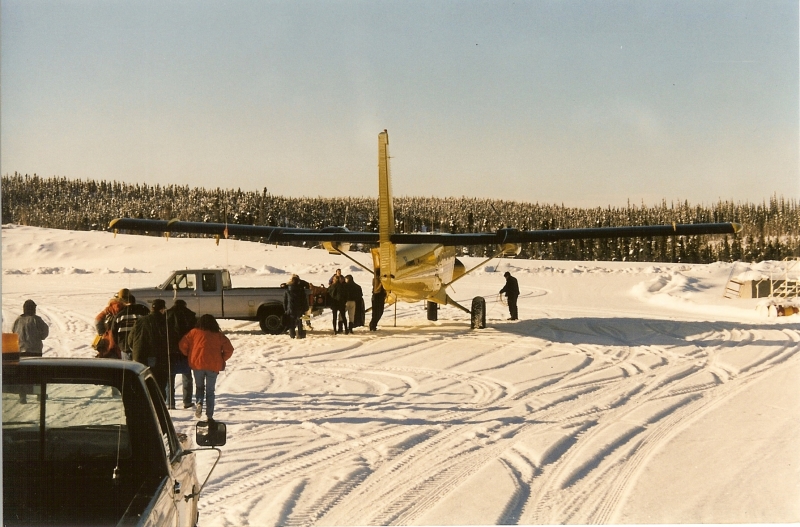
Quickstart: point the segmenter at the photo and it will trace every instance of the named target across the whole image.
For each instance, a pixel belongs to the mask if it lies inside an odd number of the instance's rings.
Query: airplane
[[[221,236],[261,237],[268,243],[291,242],[321,243],[331,254],[343,255],[372,274],[377,271],[387,295],[387,303],[427,301],[427,319],[436,321],[438,305],[451,305],[471,315],[471,328],[485,328],[486,305],[483,297],[474,297],[470,310],[452,299],[446,291],[455,282],[495,258],[519,255],[522,243],[585,239],[697,235],[706,234],[735,234],[741,230],[741,225],[734,223],[707,223],[520,231],[514,228],[501,228],[494,232],[466,233],[397,233],[395,227],[389,165],[389,133],[385,130],[378,135],[379,216],[377,232],[358,232],[335,226],[318,229],[182,221],[127,218],[118,218],[111,221],[108,227],[116,233],[120,230],[212,235],[218,242]],[[484,245],[497,247],[487,259],[468,270],[456,256],[455,246]],[[351,244],[372,244],[372,270],[347,254]]]

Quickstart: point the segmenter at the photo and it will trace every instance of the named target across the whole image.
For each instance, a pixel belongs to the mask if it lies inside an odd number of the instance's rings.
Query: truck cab
[[[279,334],[287,330],[283,322],[285,285],[268,287],[247,287],[233,288],[229,271],[225,269],[188,269],[175,271],[157,287],[134,289],[130,290],[138,303],[149,305],[157,298],[163,299],[169,305],[173,299],[181,299],[185,301],[188,308],[199,315],[210,314],[217,318],[258,321],[264,333]],[[309,302],[308,318],[319,315],[328,304],[326,288],[309,285],[307,291]]]
[[[176,298],[180,298],[186,301],[187,307],[196,313],[223,313],[223,291],[233,289],[229,271],[225,269],[217,270],[193,270],[175,271],[165,282],[160,285],[159,289],[173,293]]]
[[[159,389],[149,368],[134,362],[106,359],[24,358],[7,363],[5,349],[2,373],[3,509],[4,525],[150,525],[193,526],[197,523],[200,485],[197,477],[195,451],[189,449],[189,438],[176,432]]]

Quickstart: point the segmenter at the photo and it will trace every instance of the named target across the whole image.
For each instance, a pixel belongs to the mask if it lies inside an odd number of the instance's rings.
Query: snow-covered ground
[[[456,284],[452,296],[467,306],[474,295],[487,297],[489,329],[470,331],[468,318],[455,308],[441,308],[438,322],[428,322],[423,303],[388,308],[377,333],[361,328],[352,336],[332,335],[328,311],[304,340],[262,334],[255,322],[221,321],[236,350],[219,382],[216,417],[228,423],[229,442],[201,500],[201,526],[378,525],[800,522],[800,315],[772,318],[763,301],[722,298],[732,264],[696,265],[495,260]],[[337,267],[365,286],[371,277],[344,258],[321,251],[225,240],[192,240],[4,226],[2,230],[2,326],[8,332],[25,299],[32,298],[51,329],[44,355],[92,357],[93,318],[119,288],[157,286],[173,268],[224,267],[231,269],[235,286],[278,285],[292,272],[315,284],[325,283]],[[507,322],[507,308],[497,296],[507,269],[517,276],[521,285],[520,322]],[[172,411],[178,429],[194,436],[192,411]],[[739,265],[737,273],[763,273],[763,265]],[[480,261],[466,257],[467,268]]]

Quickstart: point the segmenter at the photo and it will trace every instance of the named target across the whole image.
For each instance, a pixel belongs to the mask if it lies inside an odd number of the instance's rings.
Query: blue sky
[[[274,2],[252,1],[2,1],[1,172],[255,190],[293,196],[377,196],[377,133],[388,128],[395,195],[472,196],[585,206],[681,200],[708,204],[717,200],[760,201],[776,194],[800,200],[799,146],[798,9],[797,1],[714,1],[706,0],[576,1]]]

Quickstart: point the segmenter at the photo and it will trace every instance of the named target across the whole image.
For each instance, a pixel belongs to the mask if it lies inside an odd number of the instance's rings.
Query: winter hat
[[[118,293],[116,297],[118,299],[125,301],[129,301],[130,297],[130,293],[129,289],[125,288],[122,288]]]
[[[27,299],[23,304],[23,314],[28,315],[35,315],[36,313],[36,305],[34,301],[30,299]]]
[[[166,308],[166,304],[164,300],[160,298],[156,298],[151,304],[153,313],[154,312],[156,312]]]
[[[510,272],[508,271],[507,271],[504,273],[504,277],[507,277],[511,276]]]

